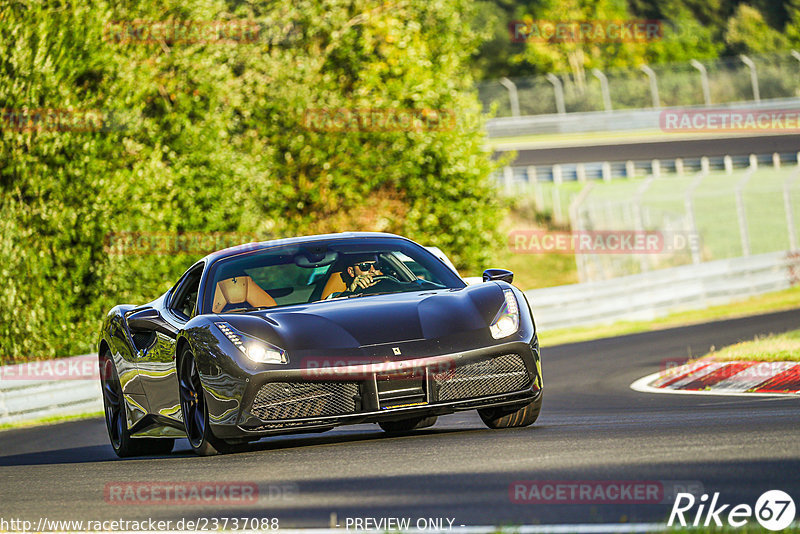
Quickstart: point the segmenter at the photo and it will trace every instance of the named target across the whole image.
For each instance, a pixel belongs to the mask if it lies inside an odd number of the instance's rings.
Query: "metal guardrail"
[[[89,354],[76,357],[0,367],[0,425],[77,414],[102,411],[103,407],[97,368],[97,354]],[[91,373],[84,372],[87,361],[95,372]]]
[[[800,282],[800,252],[779,252],[666,269],[604,281],[563,286],[526,291],[540,330],[605,323],[621,320],[647,320],[678,310],[695,309],[729,302],[735,299],[788,288]],[[18,379],[31,371],[24,364],[0,368],[0,425],[57,416],[99,411],[103,409],[99,380],[94,372],[67,380],[24,380]],[[67,366],[74,362],[96,362],[96,353],[39,363]]]
[[[800,283],[800,252],[776,252],[747,257],[720,260],[693,265],[688,265],[600,281],[526,291],[540,330],[610,323],[621,320],[650,320],[675,311],[699,309],[765,293],[789,288]]]
[[[694,106],[648,109],[582,112],[497,118],[489,119],[486,125],[488,138],[502,138],[540,134],[568,134],[602,132],[624,132],[644,130],[657,130],[661,128],[660,117],[663,112],[671,110],[762,110],[760,111],[800,109],[800,98],[781,98],[754,102],[743,102],[703,106]]]

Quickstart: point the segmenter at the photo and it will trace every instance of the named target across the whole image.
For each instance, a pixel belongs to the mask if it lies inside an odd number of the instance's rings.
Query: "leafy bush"
[[[125,302],[142,303],[162,293],[199,256],[190,254],[116,255],[106,245],[112,232],[241,232],[261,238],[346,230],[379,230],[399,233],[446,250],[460,267],[478,268],[489,258],[502,214],[488,178],[494,166],[484,149],[481,111],[465,65],[479,38],[467,0],[411,0],[388,4],[372,1],[278,1],[243,4],[209,0],[188,5],[150,1],[136,5],[93,2],[52,7],[51,2],[7,2],[0,12],[0,42],[7,53],[0,57],[0,107],[5,110],[0,127],[0,233],[0,270],[4,310],[0,318],[0,360],[11,361],[69,355],[94,350],[101,318],[112,305]],[[109,31],[114,21],[170,21],[248,20],[260,25],[256,42],[178,42],[167,38],[153,43],[135,42],[134,34]],[[406,109],[422,115],[437,110],[455,118],[452,127],[386,131],[318,131],[308,125],[307,112],[318,109]],[[73,118],[97,109],[104,122],[82,127],[25,122],[39,110],[60,109]]]

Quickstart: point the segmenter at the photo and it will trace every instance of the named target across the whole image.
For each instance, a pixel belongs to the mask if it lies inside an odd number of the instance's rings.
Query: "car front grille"
[[[512,392],[522,390],[530,386],[530,378],[522,358],[517,354],[505,354],[488,359],[459,366],[447,372],[436,375],[435,380],[438,387],[438,401],[448,401],[475,398]]]
[[[321,382],[319,383],[269,383],[262,386],[255,398],[251,410],[252,414],[260,419],[270,421],[310,417],[331,416],[356,413],[356,399],[359,393],[358,384],[353,382]]]

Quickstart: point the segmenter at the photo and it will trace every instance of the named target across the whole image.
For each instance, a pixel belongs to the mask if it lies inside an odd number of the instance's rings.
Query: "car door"
[[[169,420],[182,422],[179,398],[175,356],[176,339],[179,332],[190,318],[195,314],[199,285],[204,265],[199,263],[188,270],[170,292],[152,308],[140,310],[127,319],[132,329],[151,333],[150,343],[138,353],[136,362],[141,382],[149,404],[150,413]]]

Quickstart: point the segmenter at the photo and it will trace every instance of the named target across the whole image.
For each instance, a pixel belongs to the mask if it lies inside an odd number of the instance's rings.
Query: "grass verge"
[[[28,421],[24,421],[0,424],[0,431],[11,429],[55,424],[69,421],[96,417],[103,416],[104,412],[100,411],[89,412],[59,416],[53,416],[36,419]]]
[[[540,343],[543,347],[613,337],[630,334],[702,323],[717,320],[749,316],[797,308],[800,304],[800,286],[793,288],[705,309],[674,313],[651,321],[623,321],[605,325],[548,330],[539,333]],[[536,312],[534,301],[533,306],[534,316]]]
[[[753,340],[742,342],[709,352],[702,358],[712,359],[716,361],[762,361],[766,362],[783,361],[800,361],[800,329],[783,333],[757,337]]]

